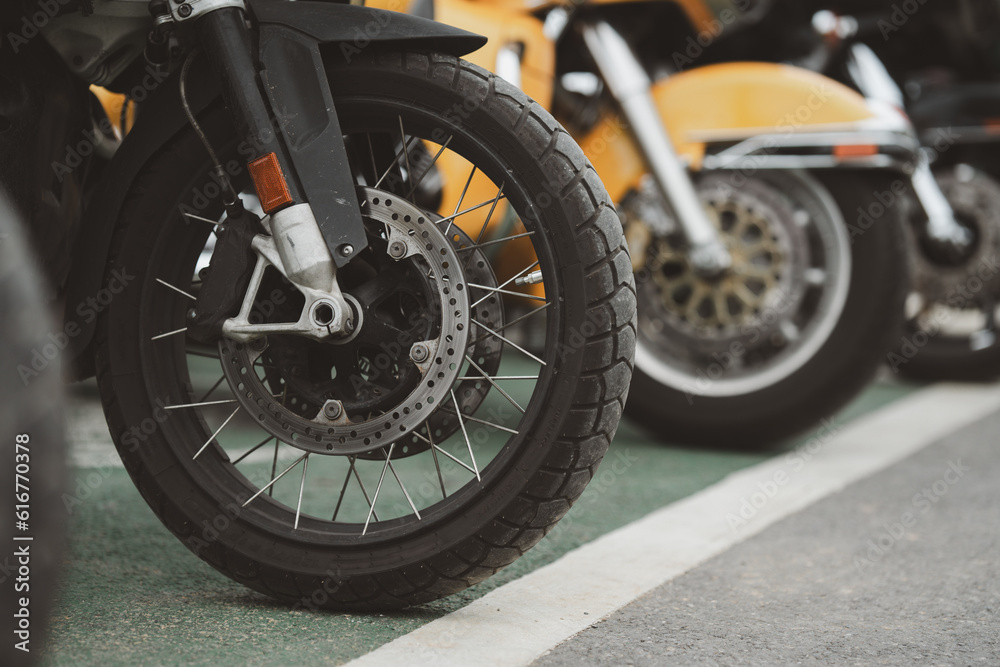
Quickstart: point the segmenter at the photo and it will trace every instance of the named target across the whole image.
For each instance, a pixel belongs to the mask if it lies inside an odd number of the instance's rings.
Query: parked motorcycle
[[[439,0],[413,3],[411,11],[490,36],[490,45],[468,57],[515,83],[554,113],[579,141],[619,208],[639,285],[639,330],[630,414],[672,441],[742,446],[771,442],[806,428],[850,399],[871,377],[894,336],[906,289],[904,245],[896,208],[882,210],[860,230],[855,223],[857,209],[871,210],[918,147],[898,112],[870,103],[843,85],[801,69],[769,64],[728,64],[687,70],[690,25],[710,36],[727,32],[736,4],[693,2],[643,2],[539,3]],[[444,199],[450,203],[468,184],[442,166]]]
[[[892,199],[905,211],[914,284],[907,306],[906,327],[885,360],[892,370],[922,380],[987,380],[1000,375],[1000,353],[995,328],[1000,272],[994,259],[1000,240],[1000,165],[995,154],[999,136],[993,127],[1000,112],[1000,2],[963,0],[952,3],[904,6],[898,3],[849,0],[771,0],[757,4],[746,28],[707,47],[700,62],[723,62],[750,58],[787,62],[826,74],[862,92],[871,102],[905,110],[910,132],[921,139],[923,149],[912,163]]]
[[[914,291],[908,304],[906,332],[887,360],[890,367],[909,377],[927,380],[988,380],[1000,376],[1000,347],[995,326],[1000,295],[1000,266],[996,265],[1000,244],[1000,136],[994,128],[1000,113],[1000,59],[994,49],[979,48],[990,34],[994,45],[1000,37],[1000,3],[981,3],[973,17],[971,3],[961,2],[900,26],[888,22],[885,12],[840,16],[827,11],[816,14],[813,22],[831,56],[826,70],[859,89],[867,97],[905,108],[924,149],[913,169],[907,215],[910,220]],[[943,45],[955,43],[955,49],[942,48],[929,55],[920,55],[928,38]],[[881,48],[883,32],[891,28],[895,51]],[[897,57],[897,51],[911,54],[910,63]],[[882,57],[872,47],[883,50]]]
[[[37,217],[65,223],[39,245],[68,243],[65,229],[81,228],[66,273],[63,360],[76,380],[96,373],[108,423],[124,465],[152,510],[189,549],[235,581],[303,608],[390,608],[431,601],[481,581],[523,555],[562,517],[587,485],[617,429],[631,375],[635,335],[635,289],[621,227],[602,183],[578,147],[550,116],[513,86],[458,57],[483,45],[480,36],[415,18],[352,5],[268,0],[97,0],[56,5],[43,22],[32,3],[3,8],[3,30],[14,29],[17,58],[5,54],[2,72],[16,96],[4,109],[6,154],[21,157],[20,190]],[[456,209],[441,216],[434,204],[433,166],[445,159],[492,183],[488,197],[460,197]],[[87,88],[97,84],[127,97],[124,140]],[[488,223],[470,234],[458,223],[474,213],[494,211],[502,202],[510,212],[512,230],[501,236]],[[505,313],[502,295],[524,293],[525,285],[544,285],[534,309],[513,319]],[[530,246],[533,260],[515,268],[497,266],[497,252],[514,241]],[[530,351],[517,342],[524,327],[541,332],[542,347]]]

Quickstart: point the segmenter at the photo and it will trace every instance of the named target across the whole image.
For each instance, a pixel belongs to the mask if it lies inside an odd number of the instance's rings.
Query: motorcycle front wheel
[[[506,82],[457,58],[437,54],[365,52],[346,65],[327,63],[336,107],[358,182],[369,245],[337,277],[360,322],[352,336],[332,342],[278,334],[246,343],[225,339],[212,347],[185,338],[185,317],[197,297],[209,242],[223,211],[204,150],[193,132],[185,132],[153,159],[137,178],[118,222],[107,279],[129,283],[102,314],[97,365],[106,414],[124,465],[153,511],[186,546],[222,573],[258,591],[306,608],[385,609],[423,603],[460,591],[505,567],[538,542],[572,505],[592,477],[619,424],[630,379],[635,337],[635,288],[619,222],[602,184],[576,144],[547,113]],[[495,186],[489,198],[439,212],[432,183],[449,176],[434,169],[441,153],[468,165],[461,179],[483,173]],[[302,302],[293,287],[269,269],[252,312],[262,321],[295,321]],[[200,123],[227,161],[241,153],[221,105],[204,113]],[[495,260],[508,244],[528,240],[532,251],[516,269],[500,268]],[[518,224],[498,237],[489,215],[509,205]],[[513,317],[507,313],[510,300],[531,304]],[[242,172],[235,185],[248,187]]]
[[[759,172],[753,179],[739,174],[714,174],[699,181],[699,194],[734,258],[733,268],[720,276],[704,277],[691,270],[681,238],[661,237],[651,240],[638,276],[639,313],[636,370],[628,413],[670,442],[733,448],[766,446],[793,435],[834,414],[872,378],[899,325],[907,278],[902,231],[895,209],[875,205],[874,194],[890,188],[888,179],[850,173]]]

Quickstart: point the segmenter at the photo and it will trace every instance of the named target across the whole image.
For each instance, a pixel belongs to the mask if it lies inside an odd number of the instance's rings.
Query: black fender
[[[69,380],[82,380],[95,374],[92,345],[102,301],[108,255],[115,224],[136,176],[153,156],[188,126],[179,95],[178,73],[162,79],[149,70],[143,84],[144,89],[156,88],[147,101],[141,101],[142,112],[136,124],[103,172],[100,181],[89,195],[67,283],[63,330],[72,331],[63,356],[64,373]],[[349,66],[351,55],[372,47],[435,51],[457,56],[465,55],[486,44],[487,38],[419,17],[366,7],[312,1],[250,0],[250,9],[260,27],[283,26],[321,44],[338,46],[344,62]],[[188,102],[196,116],[214,103],[221,103],[221,91],[205,68],[193,68],[187,83]]]

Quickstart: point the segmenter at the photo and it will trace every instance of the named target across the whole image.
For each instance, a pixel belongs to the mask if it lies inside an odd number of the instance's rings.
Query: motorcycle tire
[[[622,414],[631,375],[635,335],[635,288],[621,227],[603,185],[577,145],[547,112],[500,78],[457,58],[434,53],[369,51],[352,57],[349,67],[330,56],[326,65],[341,127],[351,146],[362,146],[359,173],[370,167],[363,211],[399,211],[399,224],[428,225],[410,201],[409,160],[426,145],[445,146],[491,179],[521,219],[538,260],[501,284],[488,265],[494,248],[509,241],[443,224],[423,235],[433,253],[397,263],[385,260],[387,238],[373,229],[367,254],[337,272],[346,295],[391,294],[389,301],[365,300],[366,318],[342,348],[304,342],[299,336],[268,336],[264,362],[260,383],[284,393],[269,409],[295,430],[294,406],[311,401],[313,387],[336,386],[347,370],[380,419],[404,431],[404,420],[424,409],[422,425],[393,441],[388,431],[373,434],[370,448],[360,451],[360,437],[319,445],[322,429],[272,439],[246,452],[246,437],[229,450],[227,420],[198,402],[196,363],[214,365],[213,353],[169,332],[182,328],[196,290],[197,261],[222,205],[217,201],[191,218],[178,210],[211,183],[206,152],[191,130],[180,134],[145,166],[132,187],[117,223],[107,275],[129,283],[101,315],[97,356],[98,379],[110,429],[128,473],[153,511],[186,546],[227,577],[300,608],[388,609],[423,603],[461,591],[509,565],[540,540],[580,496],[608,448]],[[403,344],[369,352],[365,322],[392,322],[411,308],[439,319],[448,314],[438,273],[424,270],[436,254],[449,256],[472,252],[465,265],[471,312],[455,312],[460,320],[495,318],[471,328],[467,351],[495,342],[453,382],[449,398],[395,411],[381,403],[399,387],[378,387],[408,375],[414,362]],[[504,322],[500,295],[517,290],[515,278],[542,274],[546,302],[515,321]],[[220,104],[201,116],[202,127],[226,160],[239,150]],[[544,350],[531,353],[515,343],[514,324],[545,327]],[[244,431],[273,417],[252,405],[229,416]],[[389,164],[398,178],[379,178],[385,154],[372,148],[393,138],[403,145]],[[229,364],[245,346],[223,339],[216,353]],[[310,362],[298,371],[282,366],[285,353]],[[300,388],[300,376],[321,367],[326,376]],[[208,392],[246,393],[221,378]],[[538,372],[502,375],[509,358],[513,368]],[[429,324],[451,340],[442,318]],[[461,293],[463,276],[455,273],[450,284]]]
[[[644,285],[640,285],[638,341],[635,374],[628,414],[668,442],[736,449],[770,446],[830,417],[872,379],[901,322],[900,312],[909,282],[901,225],[895,208],[878,205],[874,194],[890,190],[888,177],[848,172],[808,174],[774,173],[761,177],[772,193],[784,193],[786,203],[758,197],[762,205],[774,210],[807,211],[813,221],[822,215],[827,221],[821,235],[841,249],[837,266],[826,268],[819,283],[826,290],[833,281],[840,285],[841,305],[831,307],[826,335],[815,334],[813,350],[772,378],[763,371],[740,378],[728,385],[726,374],[739,355],[752,356],[747,345],[708,355],[696,371],[686,371],[683,380],[671,367],[675,360],[657,354],[657,334],[644,328],[650,314],[644,315]],[[754,182],[738,188],[741,196],[759,189]],[[874,218],[862,216],[859,224],[859,211],[877,213]],[[814,238],[808,247],[812,253],[819,244]],[[777,329],[763,334],[765,338],[782,333]]]

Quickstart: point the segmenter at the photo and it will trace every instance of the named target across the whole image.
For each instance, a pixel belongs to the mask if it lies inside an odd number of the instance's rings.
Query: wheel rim
[[[502,238],[493,238],[489,215],[472,229],[449,210],[445,217],[431,212],[426,223],[444,227],[434,248],[467,265],[464,302],[444,304],[468,308],[468,340],[449,359],[448,392],[421,427],[407,429],[408,439],[372,443],[372,448],[324,452],[322,447],[303,447],[290,438],[287,442],[263,432],[258,440],[247,441],[246,403],[237,402],[239,384],[206,375],[212,350],[186,346],[180,324],[198,287],[191,277],[211,227],[203,222],[177,220],[160,242],[170,235],[184,259],[154,262],[144,289],[141,338],[146,376],[162,379],[151,395],[174,417],[161,425],[182,464],[221,507],[232,507],[241,517],[270,532],[319,545],[359,546],[430,530],[481,495],[526,445],[527,429],[543,408],[535,399],[546,391],[551,379],[556,324],[561,316],[559,301],[530,294],[517,280],[540,274],[546,295],[559,293],[552,248],[529,220]],[[408,153],[420,149],[415,137],[424,138],[443,125],[440,117],[414,106],[351,99],[337,102],[342,125],[351,136],[394,135],[410,148],[394,162],[403,176],[401,186],[413,185]],[[463,211],[478,207],[491,213],[505,202],[522,211],[529,200],[524,185],[508,181],[510,170],[481,141],[452,125],[446,151],[465,157],[490,179],[496,192],[489,200],[460,203]],[[535,256],[516,269],[492,274],[488,268],[475,271],[471,265],[487,261],[484,246],[505,247],[511,236],[530,240]],[[530,351],[517,341],[519,326],[545,326],[546,353]],[[517,303],[532,303],[522,316],[504,318],[503,297],[515,294]],[[200,215],[210,223],[221,214],[217,209]],[[453,324],[437,323],[441,336]],[[426,144],[433,154],[442,146]],[[257,378],[267,387],[266,374]],[[440,244],[447,234],[449,246]]]
[[[729,397],[761,391],[795,374],[815,356],[830,337],[842,315],[850,288],[851,264],[850,240],[839,208],[826,189],[809,175],[797,173],[766,174],[758,179],[773,196],[781,192],[779,202],[772,202],[770,208],[777,211],[787,210],[785,226],[794,225],[788,236],[794,238],[797,230],[805,236],[803,243],[786,243],[785,250],[799,254],[785,261],[797,266],[793,275],[783,277],[786,292],[747,324],[743,324],[736,335],[723,339],[723,345],[707,348],[692,344],[671,347],[661,328],[652,325],[658,315],[647,305],[645,315],[641,296],[636,357],[636,366],[657,382],[687,394],[710,397]],[[710,190],[722,183],[723,192],[733,192],[728,179],[716,178],[701,186],[703,199],[708,199]],[[740,245],[724,231],[729,244]],[[737,252],[735,260],[746,259]],[[741,191],[748,192],[749,182]]]

